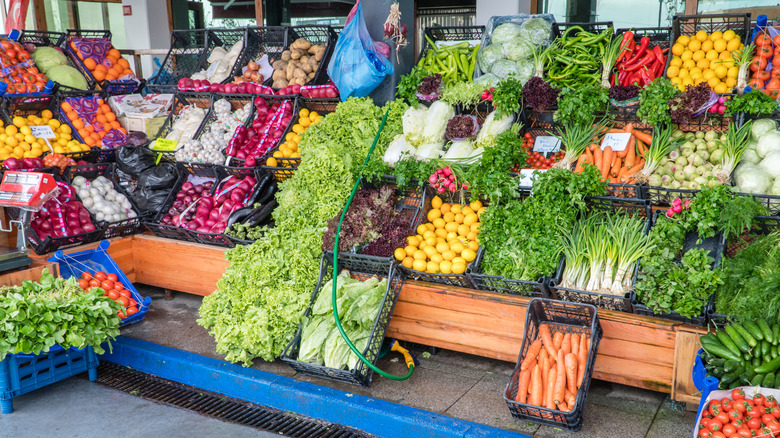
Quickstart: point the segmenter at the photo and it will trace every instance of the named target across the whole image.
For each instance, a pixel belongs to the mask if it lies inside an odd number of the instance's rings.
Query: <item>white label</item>
[[[56,137],[51,127],[47,125],[40,126],[30,126],[31,132],[32,130],[32,134],[35,138],[48,139],[52,139],[56,138]]]
[[[546,172],[548,169],[520,169],[520,180],[519,187],[533,187],[534,179],[533,177],[535,173],[540,172],[538,173]]]
[[[632,134],[630,133],[609,133],[605,135],[605,136],[603,141],[601,145],[601,149],[604,150],[607,146],[611,147],[614,152],[621,151],[626,149],[628,142]]]
[[[551,136],[539,136],[534,139],[533,151],[541,153],[558,152],[560,148],[561,142],[558,138]]]

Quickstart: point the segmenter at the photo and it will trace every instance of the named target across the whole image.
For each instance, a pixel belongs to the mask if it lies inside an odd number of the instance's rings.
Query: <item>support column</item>
[[[153,0],[122,0],[122,5],[132,7],[132,14],[124,16],[125,32],[128,49],[167,49],[170,45],[170,25],[167,1]],[[152,56],[142,56],[143,77],[150,77],[154,70]]]

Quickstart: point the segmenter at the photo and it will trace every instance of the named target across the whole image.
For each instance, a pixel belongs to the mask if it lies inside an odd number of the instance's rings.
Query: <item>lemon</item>
[[[306,108],[304,108],[299,111],[299,117],[308,117],[310,114],[309,110]]]
[[[297,124],[293,126],[292,131],[297,134],[300,134],[305,130],[304,127],[299,124]]]
[[[690,59],[683,61],[683,68],[690,70],[696,67],[696,62],[691,59]]]
[[[709,40],[702,42],[701,50],[705,52],[709,51],[713,49],[714,45],[713,41]]]
[[[737,35],[733,30],[728,30],[724,32],[723,31],[722,38],[727,41],[733,40]]]
[[[439,264],[443,261],[443,257],[438,253],[433,253],[430,257],[431,261],[432,261]]]
[[[443,217],[444,221],[448,223],[453,222],[454,222],[455,216],[455,214],[450,211],[448,211],[444,212],[442,207],[442,209],[439,210],[443,212]],[[441,206],[444,207],[444,205]]]
[[[442,260],[439,264],[439,269],[442,274],[451,274],[452,272],[452,262],[446,260]]]
[[[441,212],[438,208],[434,208],[429,211],[427,215],[427,219],[432,222],[434,219],[442,217],[441,216]]]
[[[425,224],[422,224],[417,227],[416,231],[418,235],[423,235],[428,229]]]
[[[470,206],[465,206],[464,208],[463,206],[462,212],[465,216],[466,215],[474,213],[474,211]]]
[[[5,140],[5,145],[13,148],[17,146],[19,142],[18,141],[14,136],[8,136]]]
[[[464,214],[459,212],[455,216],[455,222],[459,224],[463,223],[465,216]]]
[[[697,61],[696,67],[702,70],[703,71],[709,69],[710,65],[710,61],[706,59],[699,59],[701,60]]]
[[[48,125],[54,130],[58,129],[61,125],[58,119],[52,119],[48,121]]]
[[[691,40],[688,45],[688,50],[689,50],[693,52],[697,51],[701,49],[701,42],[698,40]]]
[[[482,208],[483,208],[483,204],[478,200],[477,200],[470,203],[469,206],[472,210],[473,211],[477,211]]]
[[[439,208],[442,213],[442,214],[446,215],[446,214],[451,212],[451,205],[448,203],[443,203]]]
[[[53,147],[55,153],[59,153],[61,154],[69,152],[63,147],[58,145]]]
[[[435,231],[436,228],[434,227],[432,223],[429,222],[424,225],[426,226],[428,231]]]
[[[679,77],[675,77],[670,79],[670,81],[675,85],[681,85],[682,79]]]
[[[727,50],[728,42],[724,39],[718,39],[713,42],[713,49],[719,52],[723,52]]]
[[[713,76],[707,80],[708,85],[712,88],[714,89],[720,82],[720,79],[716,78],[718,77]]]
[[[440,228],[445,228],[445,227],[447,223],[445,220],[445,219],[439,217],[439,218],[434,219],[432,222],[437,229]]]
[[[473,250],[469,249],[465,249],[462,253],[461,255],[467,262],[471,262],[472,261],[476,258],[476,254]]]
[[[703,71],[702,77],[705,81],[715,77],[715,73],[714,70],[710,69],[707,69]]]
[[[438,209],[442,206],[443,202],[441,198],[438,196],[436,196],[432,199],[431,204],[431,205],[433,209]]]
[[[435,249],[441,254],[451,249],[447,243],[440,243],[438,244],[437,244]]]
[[[722,40],[723,38],[723,32],[716,30],[709,35],[709,40],[714,42],[718,40]]]
[[[322,117],[315,111],[312,111],[308,114],[311,119],[318,118]]]
[[[693,85],[694,84],[693,79],[689,76],[684,78],[683,77],[682,86],[685,87],[689,85]]]
[[[714,68],[715,76],[719,79],[725,78],[727,76],[728,72],[728,68],[724,65],[719,65]]]
[[[728,88],[730,89],[735,87],[737,83],[737,79],[733,77],[727,77],[725,82]]]
[[[469,226],[468,226],[464,224],[458,227],[457,231],[458,235],[465,237],[472,231]]]
[[[691,59],[694,61],[698,61],[706,57],[706,52],[703,50],[698,50],[694,52]]]
[[[426,229],[423,233],[423,237],[426,241],[429,239],[435,239],[436,235],[434,231]]]
[[[41,148],[37,147],[33,147],[30,152],[32,153],[34,157],[38,157],[42,155],[43,154],[43,150]]]
[[[22,117],[16,116],[17,117],[13,117],[12,122],[13,125],[17,127],[20,127],[28,125],[27,124],[26,120]]]
[[[407,257],[403,259],[402,264],[405,267],[409,269],[412,269],[413,267],[414,259],[411,257]]]
[[[718,60],[719,54],[718,52],[714,50],[711,50],[706,53],[706,59],[710,61],[713,61]]]
[[[453,232],[457,232],[459,225],[458,223],[454,222],[448,222],[445,227],[445,230],[449,233]]]
[[[676,56],[680,56],[685,50],[686,46],[678,42],[679,43],[677,43],[673,45],[671,50],[673,55]]]
[[[427,246],[421,250],[426,254],[426,259],[431,257],[435,254],[437,254],[435,247],[431,246]]]
[[[722,82],[720,83],[714,87],[713,91],[718,94],[728,93],[727,92],[729,91],[729,87],[724,83]]]
[[[709,36],[706,31],[702,30],[699,30],[695,35],[696,40],[700,41],[698,42],[703,42],[707,40],[709,37]]]
[[[739,39],[733,39],[728,41],[726,50],[730,52],[732,52],[740,49],[741,43]]]
[[[692,78],[702,76],[703,72],[702,69],[698,68],[699,67],[695,67],[691,69],[690,69],[689,73]]]
[[[448,250],[441,254],[444,260],[452,261],[457,255],[456,255],[454,251]]]
[[[13,153],[12,155],[18,158],[21,158],[23,155],[25,151],[21,147],[17,146],[13,148]]]
[[[670,66],[681,67],[683,62],[681,58],[677,57],[674,57],[670,62]]]
[[[480,248],[479,247],[478,243],[474,240],[469,240],[467,244],[468,248],[474,251],[476,251]]]
[[[667,77],[671,79],[672,78],[677,78],[679,74],[679,70],[681,70],[676,66],[670,65],[667,71]]]
[[[436,236],[444,238],[446,237],[448,233],[445,229],[441,228],[437,228],[435,232]]]
[[[461,208],[460,204],[453,204],[451,207],[451,211],[457,215],[457,214],[461,212]]]
[[[433,274],[439,273],[439,264],[432,261],[429,261],[426,266],[426,268],[425,272]]]
[[[460,254],[465,248],[463,244],[459,241],[455,240],[457,241],[455,241],[449,245],[451,250],[457,254]]]
[[[409,236],[407,239],[408,246],[409,245],[413,247],[417,247],[420,243],[422,239],[421,240],[420,236]]]
[[[414,254],[417,250],[417,245],[414,246],[410,245],[405,246],[403,249],[406,254],[406,256],[413,256]]]
[[[687,46],[691,39],[689,36],[685,35],[681,35],[677,40],[676,42],[685,46]]]
[[[417,271],[425,271],[427,267],[427,262],[424,260],[416,259],[415,258],[413,262],[412,269],[413,269]]]
[[[466,264],[464,263],[453,263],[451,268],[452,274],[460,275],[464,273],[465,273],[466,268]]]
[[[718,62],[718,64],[722,65],[728,68],[734,67],[735,65],[735,63],[733,59],[728,59],[730,60],[723,60]]]
[[[7,125],[5,129],[5,133],[9,136],[13,136],[17,134],[18,132],[18,130],[16,126],[14,125]]]
[[[422,250],[416,250],[412,255],[412,257],[416,260],[426,260],[427,258],[427,254]]]
[[[453,241],[458,239],[458,234],[455,232],[448,232],[446,236],[446,241]]]

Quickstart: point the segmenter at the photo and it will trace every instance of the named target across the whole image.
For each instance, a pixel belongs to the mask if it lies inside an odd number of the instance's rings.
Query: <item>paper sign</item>
[[[551,136],[539,136],[534,139],[533,151],[541,153],[558,152],[560,148],[561,142],[558,138]]]
[[[612,149],[612,150],[616,152],[625,150],[629,140],[631,136],[631,133],[609,133],[605,135],[605,136],[603,141],[601,145],[601,149],[603,150],[609,145]]]
[[[32,134],[35,138],[48,139],[52,139],[57,138],[53,131],[51,127],[47,125],[43,125],[41,126],[30,126],[31,132],[32,130]]]
[[[152,150],[157,151],[172,151],[176,150],[178,143],[177,141],[161,138],[160,138],[155,141],[154,148],[153,146]]]
[[[519,187],[533,187],[534,180],[533,177],[535,173],[540,172],[538,173],[546,172],[548,169],[520,169],[520,180]]]

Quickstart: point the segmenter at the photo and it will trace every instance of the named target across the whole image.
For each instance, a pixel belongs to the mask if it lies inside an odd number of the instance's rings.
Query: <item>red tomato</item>
[[[83,279],[90,280],[92,279],[92,275],[90,273],[86,272],[83,272],[80,278]]]
[[[774,417],[770,414],[765,414],[761,416],[761,422],[766,425],[767,424],[773,421],[775,421]]]
[[[719,431],[723,428],[723,423],[717,419],[712,419],[709,424],[709,430],[714,432],[715,431]]]
[[[704,410],[702,414],[702,417],[705,418],[712,418],[712,414],[707,410]]]
[[[118,290],[126,289],[122,283],[116,282],[114,284],[114,288]]]
[[[108,280],[110,280],[114,282],[116,282],[118,281],[118,277],[117,274],[111,273],[110,272],[107,276]]]
[[[740,421],[744,419],[743,414],[737,409],[735,409],[727,413],[730,420],[731,421]]]
[[[760,419],[757,417],[752,417],[747,421],[747,425],[749,429],[753,430],[757,430],[760,426]]]
[[[91,287],[100,287],[100,281],[96,279],[93,279],[89,281],[90,288]]]
[[[757,55],[763,58],[767,59],[771,58],[773,54],[773,50],[771,45],[764,45],[757,47],[756,51]]]
[[[772,39],[767,33],[761,32],[756,34],[754,41],[757,46],[768,45],[772,44]]]
[[[127,308],[127,315],[130,316],[134,315],[134,314],[138,313],[138,309],[136,306],[132,306]]]
[[[721,405],[723,410],[727,412],[733,410],[733,402],[731,399],[727,398],[723,398],[721,401]]]
[[[756,407],[762,407],[765,400],[765,398],[762,394],[758,394],[753,398],[753,402]]]
[[[758,433],[757,437],[758,436],[763,437],[769,437],[773,436],[773,435],[770,429],[766,427],[762,427]]]
[[[125,313],[120,310],[116,312],[117,313],[120,319],[124,319],[128,316]]]
[[[112,290],[111,289],[108,293],[108,297],[114,300],[117,300],[120,296],[116,291]]]
[[[85,290],[89,288],[89,280],[84,279],[80,279],[78,282],[80,288],[85,289]]]
[[[714,431],[712,435],[713,438],[726,438],[726,435],[719,431]]]
[[[708,429],[700,429],[699,432],[699,437],[702,438],[711,438],[712,434]]]
[[[737,433],[737,429],[734,425],[730,424],[727,424],[723,426],[722,432],[727,436],[731,436]]]
[[[777,400],[773,396],[769,395],[771,396],[766,397],[764,402],[764,406],[769,407],[777,408],[778,404]]]
[[[777,436],[780,431],[780,422],[779,422],[775,420],[765,423],[765,426],[771,430],[774,436]]]
[[[780,46],[780,34],[779,34],[772,38],[772,42],[774,46]]]
[[[765,69],[767,65],[767,59],[759,56],[755,56],[752,60],[750,64],[750,70],[754,72],[757,72]]]
[[[124,307],[128,307],[129,303],[129,301],[126,297],[122,296],[120,296],[115,300],[118,302]]]
[[[131,306],[136,306],[138,304],[137,301],[130,297],[128,297],[130,307]]]
[[[12,49],[9,49],[5,52],[8,57],[13,60],[14,59],[17,57],[17,53],[16,50]]]
[[[731,422],[731,418],[729,416],[727,412],[723,411],[719,412],[714,418],[714,420],[716,420],[721,423],[721,425]]]
[[[737,430],[737,434],[741,437],[746,438],[751,438],[752,434],[749,428],[745,427],[741,427]]]
[[[129,298],[132,296],[130,291],[126,289],[117,290],[117,291],[119,294],[120,295]]]
[[[101,271],[98,271],[98,272],[94,274],[94,278],[101,281],[101,282],[107,279],[107,277],[105,273]]]
[[[114,282],[109,280],[105,280],[101,282],[101,287],[107,290],[115,289],[114,288]]]

